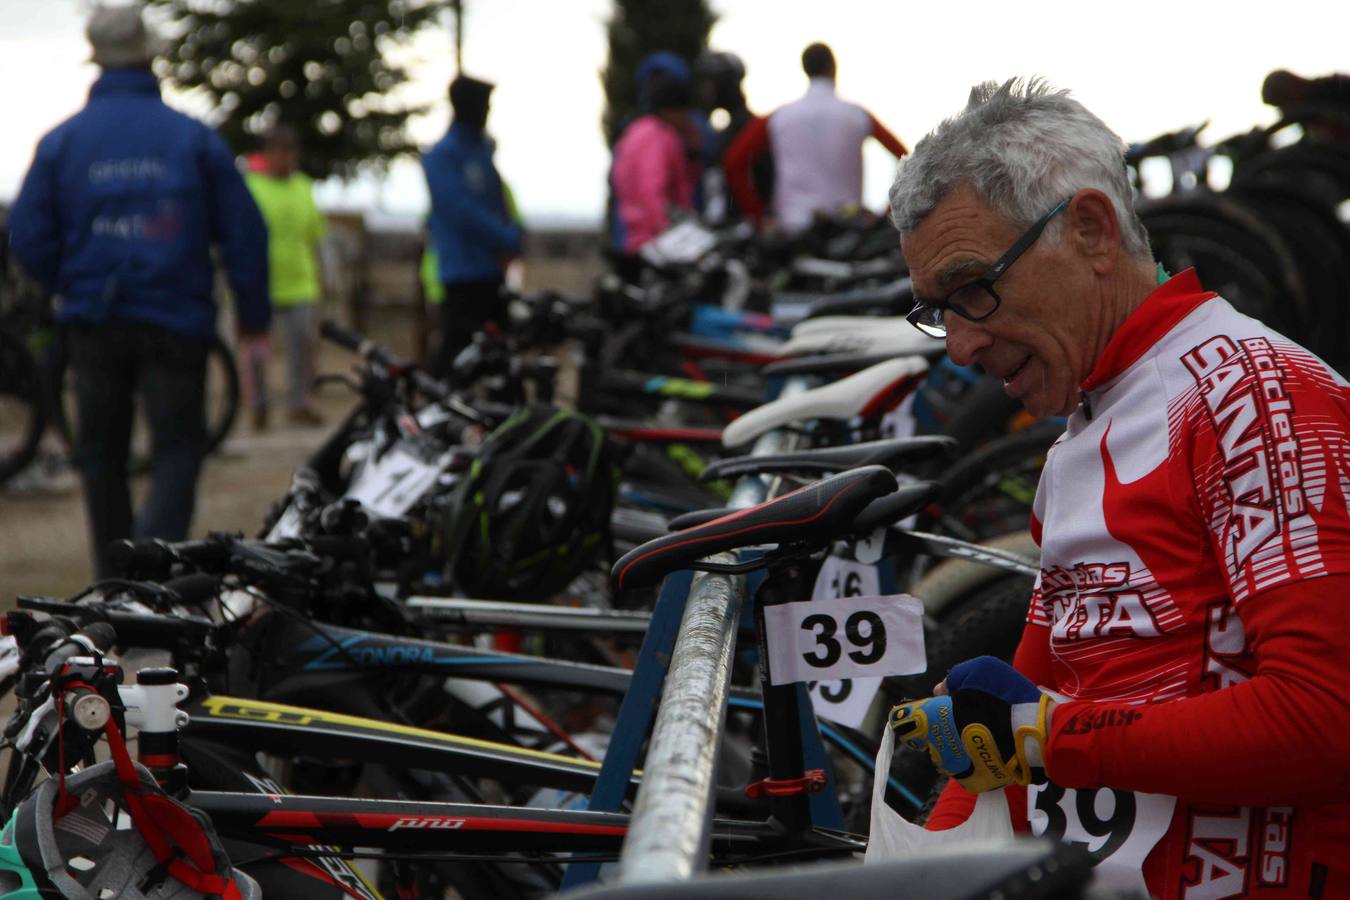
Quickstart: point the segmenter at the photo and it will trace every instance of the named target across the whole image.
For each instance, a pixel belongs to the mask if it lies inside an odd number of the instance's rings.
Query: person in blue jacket
[[[150,66],[155,46],[135,7],[101,7],[94,10],[86,32],[101,70],[84,108],[43,137],[10,214],[11,255],[56,297],[75,380],[78,417],[74,460],[82,478],[96,572],[107,574],[105,551],[110,541],[131,537],[186,538],[191,521],[204,440],[204,402],[207,349],[216,327],[211,246],[217,244],[234,297],[241,340],[264,339],[270,322],[266,227],[224,142],[205,125],[165,106]],[[152,436],[150,491],[135,521],[126,474],[135,401],[140,401]]]
[[[506,265],[521,251],[522,230],[510,213],[501,180],[493,161],[494,143],[485,130],[493,84],[461,74],[450,83],[449,93],[454,120],[444,137],[421,157],[431,201],[429,228],[445,298],[441,305],[441,343],[433,367],[438,375],[447,375],[455,357],[490,320],[500,320],[506,308],[501,293]]]

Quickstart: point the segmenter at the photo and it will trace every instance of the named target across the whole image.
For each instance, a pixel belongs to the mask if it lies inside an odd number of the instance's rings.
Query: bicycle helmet
[[[745,80],[745,64],[736,54],[723,50],[705,50],[694,63],[694,77],[712,88],[701,98],[707,107],[718,109],[736,109],[745,106],[745,96],[741,92],[741,82]]]
[[[65,779],[66,813],[55,812],[62,795],[58,779],[45,780],[16,810],[0,834],[0,900],[37,900],[56,896],[78,900],[184,900],[219,897],[229,900],[258,900],[262,891],[250,877],[232,867],[207,818],[166,796],[148,770],[133,762],[141,807],[159,830],[159,840],[170,842],[171,861],[164,864],[137,823],[128,803],[128,793],[113,759],[95,765]]]
[[[602,430],[585,416],[544,405],[532,405],[516,413],[488,436],[466,475],[448,496],[443,544],[447,573],[459,589],[473,596],[496,599],[543,600],[565,587],[606,548],[618,474],[614,447]]]
[[[639,62],[634,75],[635,92],[640,113],[648,113],[653,111],[654,93],[659,93],[660,89],[668,85],[679,85],[687,89],[692,83],[692,72],[687,62],[675,53],[668,51],[656,51],[646,56]]]

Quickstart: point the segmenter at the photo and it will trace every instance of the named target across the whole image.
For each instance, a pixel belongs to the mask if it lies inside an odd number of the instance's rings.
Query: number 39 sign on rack
[[[919,674],[926,670],[922,603],[911,596],[858,596],[851,590],[822,590],[822,585],[848,585],[853,572],[845,571],[856,564],[830,559],[821,574],[813,600],[764,608],[770,675],[772,684],[808,682],[817,714],[851,726],[860,723],[883,676]],[[874,573],[867,587],[876,590]]]

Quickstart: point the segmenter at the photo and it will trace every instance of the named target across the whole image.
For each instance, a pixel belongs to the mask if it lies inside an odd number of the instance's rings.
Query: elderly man
[[[1035,501],[1032,528],[1042,548],[1041,569],[1014,668],[986,657],[956,666],[930,699],[896,707],[891,722],[903,739],[930,752],[954,778],[931,817],[929,827],[949,827],[967,816],[977,791],[1006,787],[1015,827],[1086,845],[1102,865],[1140,874],[1157,897],[1350,896],[1350,776],[1344,763],[1350,728],[1350,614],[1350,387],[1319,359],[1203,288],[1192,270],[1167,278],[1155,263],[1132,205],[1120,139],[1076,101],[1036,80],[975,87],[967,108],[927,136],[898,170],[890,201],[918,299],[910,321],[946,343],[955,363],[982,366],[1033,414],[1069,416],[1066,431],[1049,455]]]

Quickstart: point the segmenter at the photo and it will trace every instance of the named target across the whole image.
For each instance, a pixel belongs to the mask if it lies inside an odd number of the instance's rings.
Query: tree
[[[602,124],[609,144],[617,139],[619,127],[639,113],[634,77],[639,62],[650,53],[662,50],[669,51],[692,63],[706,47],[709,34],[716,18],[706,0],[615,0],[612,14],[608,22],[609,58],[602,75],[607,102]]]
[[[169,50],[156,64],[156,72],[171,85],[190,93],[204,94],[215,109],[217,130],[237,152],[247,153],[259,148],[262,136],[274,123],[284,122],[299,130],[304,147],[304,168],[315,177],[350,176],[361,168],[383,167],[395,156],[417,152],[406,132],[406,119],[426,108],[406,106],[390,99],[390,91],[408,80],[407,70],[389,59],[390,51],[424,28],[438,26],[451,0],[316,0],[277,2],[266,0],[146,0],[166,22]]]

